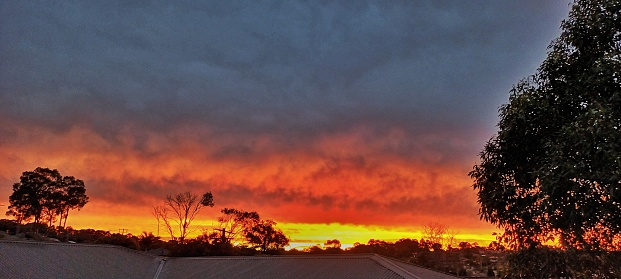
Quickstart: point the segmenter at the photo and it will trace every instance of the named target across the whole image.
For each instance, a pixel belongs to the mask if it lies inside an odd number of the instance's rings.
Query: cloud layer
[[[7,196],[21,172],[43,166],[85,179],[92,202],[147,205],[179,190],[214,191],[217,203],[257,210],[285,222],[378,224],[389,225],[443,218],[448,221],[462,220],[466,227],[479,217],[467,174],[484,142],[492,135],[498,106],[506,100],[511,85],[534,71],[544,56],[547,44],[558,35],[560,21],[568,11],[567,3],[531,1],[508,2],[488,1],[467,2],[435,1],[397,2],[373,1],[309,2],[305,1],[265,2],[141,1],[119,2],[73,1],[59,3],[14,1],[0,4],[0,161],[0,195]]]

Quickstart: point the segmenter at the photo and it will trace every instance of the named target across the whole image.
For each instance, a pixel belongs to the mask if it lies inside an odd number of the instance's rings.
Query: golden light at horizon
[[[276,227],[282,230],[290,238],[291,242],[288,249],[295,248],[301,249],[316,245],[322,246],[328,240],[337,239],[342,243],[343,248],[350,247],[357,243],[365,244],[371,239],[393,242],[403,238],[420,239],[424,237],[420,226],[385,226],[330,223],[288,223],[275,221],[278,223]],[[113,215],[85,214],[81,212],[70,215],[69,225],[75,229],[85,229],[89,228],[109,231],[113,233],[124,232],[139,235],[143,232],[151,232],[157,236],[157,223],[155,218],[147,216],[123,215]],[[463,230],[450,227],[456,231],[455,239],[457,243],[461,241],[476,242],[480,245],[486,246],[496,238],[490,234],[489,229]],[[209,231],[219,223],[215,219],[198,219],[193,222],[192,231],[189,236],[193,238],[201,234],[204,230]],[[160,227],[159,236],[163,239],[169,239],[164,227]]]

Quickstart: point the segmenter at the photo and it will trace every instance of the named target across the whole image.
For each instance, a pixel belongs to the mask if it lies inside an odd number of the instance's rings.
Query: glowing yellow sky
[[[315,245],[321,246],[328,240],[339,239],[343,248],[351,247],[355,243],[366,243],[371,239],[393,242],[403,238],[419,239],[423,237],[421,226],[391,226],[363,225],[332,223],[280,223],[276,226],[281,229],[291,240],[289,247],[301,249]],[[74,212],[69,222],[75,229],[86,228],[91,228],[107,230],[113,233],[123,232],[138,235],[143,231],[152,232],[157,235],[157,223],[155,219],[149,216],[98,214],[91,214],[87,212]],[[456,233],[456,241],[476,242],[480,245],[486,245],[496,238],[489,233],[492,227],[485,227],[480,229],[471,229],[463,232],[456,228],[452,228]],[[218,222],[214,219],[198,219],[193,223],[191,237],[195,237],[204,230],[210,230]],[[164,227],[160,227],[160,236],[164,239],[169,239]],[[207,211],[216,211],[209,209],[205,209],[202,215],[207,215]]]

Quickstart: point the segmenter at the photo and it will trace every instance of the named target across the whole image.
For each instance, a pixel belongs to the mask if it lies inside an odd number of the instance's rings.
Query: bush
[[[95,243],[100,244],[108,244],[121,246],[136,250],[139,250],[139,246],[137,240],[137,238],[130,235],[123,235],[118,233],[114,233],[109,236],[105,236],[96,240]]]
[[[0,219],[0,231],[3,232],[8,233],[6,234],[12,235],[16,234],[16,232],[18,224],[16,221],[7,219]]]
[[[518,251],[512,252],[506,257],[502,274],[502,278],[603,278],[621,278],[621,252],[571,250],[564,250],[544,246],[535,248],[523,249]]]

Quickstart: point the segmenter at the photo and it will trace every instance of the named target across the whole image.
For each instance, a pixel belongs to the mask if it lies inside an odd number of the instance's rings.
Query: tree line
[[[264,253],[274,253],[282,250],[289,244],[289,240],[280,229],[275,228],[277,223],[269,219],[261,219],[257,211],[247,211],[230,208],[223,208],[217,220],[219,224],[211,230],[205,230],[194,240],[205,244],[212,245],[215,250],[232,249],[234,244],[242,248],[251,248]],[[190,192],[185,192],[174,195],[167,195],[163,205],[154,206],[152,213],[158,224],[158,231],[162,223],[171,240],[181,245],[186,244],[192,241],[187,239],[188,234],[193,231],[190,226],[202,208],[215,206],[212,192],[207,192],[200,197]]]
[[[194,238],[187,238],[182,242],[170,239],[166,241],[151,232],[144,232],[138,235],[128,233],[89,229],[74,229],[70,226],[66,227],[51,226],[41,223],[21,224],[24,238],[42,241],[56,240],[66,242],[117,245],[131,249],[162,255],[177,257],[220,256],[250,256],[259,254],[280,255],[346,254],[374,253],[444,272],[459,275],[485,276],[501,272],[503,268],[502,263],[506,253],[503,249],[496,244],[485,247],[479,247],[476,243],[462,242],[450,247],[442,248],[441,244],[429,240],[404,238],[394,242],[372,239],[365,243],[355,243],[353,247],[342,248],[341,243],[338,239],[327,240],[323,245],[317,245],[301,249],[284,250],[281,245],[264,246],[267,242],[246,238],[243,227],[247,225],[234,221],[222,226],[225,231],[232,229],[233,233],[227,234],[223,239],[222,230],[215,228],[211,231],[206,231]],[[250,219],[261,220],[256,213],[231,209],[222,209],[222,217],[233,219]],[[4,237],[5,232],[14,235],[18,225],[16,220],[0,219],[0,240]],[[238,232],[236,237],[234,231]]]
[[[191,224],[203,207],[214,207],[214,198],[212,192],[207,192],[200,196],[187,192],[167,196],[162,205],[154,206],[152,212],[158,224],[158,236],[154,237],[151,233],[144,233],[142,237],[155,243],[160,242],[159,229],[161,224],[169,235],[171,244],[169,248],[177,255],[185,255],[189,252],[181,252],[195,244],[207,245],[202,252],[188,253],[195,255],[217,255],[248,253],[253,250],[263,253],[279,253],[289,244],[289,240],[281,230],[276,228],[277,223],[269,219],[261,219],[257,212],[226,208],[221,210],[222,215],[218,219],[219,225],[211,230],[204,230],[195,240],[188,240],[187,236],[192,232]],[[89,201],[84,182],[72,176],[62,176],[58,170],[39,167],[34,170],[22,172],[19,182],[13,184],[13,192],[8,199],[10,203],[6,215],[15,218],[13,234],[19,234],[22,224],[28,224],[27,228],[48,236],[58,237],[70,242],[75,236],[85,234],[104,242],[124,239],[124,237],[102,231],[83,231],[65,228],[70,210],[83,208]],[[126,239],[124,243],[132,243]],[[57,220],[59,225],[54,226]]]
[[[140,236],[122,232],[112,233],[108,231],[88,229],[77,230],[66,226],[69,209],[81,209],[88,201],[83,181],[70,176],[61,176],[58,171],[45,168],[38,168],[33,171],[26,171],[13,186],[14,191],[10,198],[11,203],[7,214],[16,220],[0,219],[0,239],[5,236],[4,231],[14,235],[20,233],[20,227],[24,227],[23,237],[31,239],[84,243],[111,244],[144,251],[159,249],[158,253],[170,256],[217,256],[269,254],[375,253],[434,269],[458,275],[497,275],[508,277],[530,270],[538,270],[556,274],[565,274],[565,267],[559,267],[558,262],[575,261],[582,264],[572,266],[576,270],[618,270],[621,257],[620,253],[594,254],[587,251],[568,253],[564,250],[543,247],[526,253],[520,250],[505,250],[504,242],[493,242],[488,248],[465,242],[455,243],[456,232],[441,224],[431,223],[423,226],[423,239],[401,239],[393,243],[374,239],[365,244],[357,243],[352,247],[342,250],[340,241],[336,239],[326,241],[322,247],[318,245],[301,250],[283,250],[290,240],[276,225],[273,220],[262,219],[257,211],[247,211],[231,208],[223,208],[214,228],[201,231],[197,237],[192,239],[187,236],[195,230],[191,226],[201,209],[214,206],[214,197],[210,191],[200,196],[187,192],[167,196],[162,205],[153,206],[153,214],[158,224],[162,224],[170,239],[166,241],[151,232],[143,232]],[[58,226],[53,225],[58,220]],[[539,263],[533,267],[533,262]]]
[[[84,229],[78,230],[66,226],[69,209],[81,209],[88,201],[84,182],[71,176],[61,176],[58,170],[38,167],[33,171],[23,172],[19,182],[14,184],[7,215],[15,218],[15,220],[0,219],[0,237],[4,237],[4,231],[13,234],[20,234],[20,226],[24,231],[23,236],[28,239],[43,240],[53,239],[58,241],[82,243],[109,244],[145,251],[159,250],[159,253],[170,256],[219,256],[267,254],[368,253],[376,253],[432,268],[456,274],[466,274],[451,244],[455,237],[446,226],[438,224],[429,224],[424,227],[424,240],[402,239],[394,243],[377,240],[371,240],[366,244],[357,243],[353,248],[341,249],[340,241],[336,239],[327,241],[323,247],[315,246],[301,250],[293,249],[289,251],[283,250],[290,240],[280,229],[276,228],[277,223],[269,219],[262,219],[258,212],[229,208],[221,208],[217,225],[210,229],[205,229],[195,238],[188,238],[189,234],[195,232],[192,223],[203,208],[214,207],[214,195],[209,191],[200,196],[189,192],[184,192],[167,196],[161,205],[154,206],[152,212],[158,224],[158,236],[149,231],[138,235],[123,232],[113,233],[104,230]],[[160,224],[165,233],[169,235],[169,241],[164,241],[159,235]],[[485,268],[493,269],[486,262]],[[58,226],[54,225],[58,218]]]

